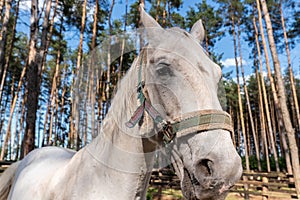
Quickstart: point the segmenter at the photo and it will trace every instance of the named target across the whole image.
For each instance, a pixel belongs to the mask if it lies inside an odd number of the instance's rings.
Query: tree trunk
[[[257,69],[257,77],[259,96],[259,107],[261,119],[261,135],[262,135],[265,152],[267,164],[267,171],[269,172],[271,171],[269,157],[268,151],[268,147],[266,133],[265,122],[264,111],[264,107],[265,107],[267,119],[267,123],[270,130],[269,107],[267,100],[267,96],[265,86],[265,82],[264,80],[262,66],[263,66],[260,48],[258,37],[258,32],[256,24],[255,15],[253,18],[253,24],[255,32],[255,36],[256,46],[258,56],[260,73],[258,75],[258,66]]]
[[[58,0],[55,0],[55,4],[53,12],[53,15],[49,23],[49,19],[51,4],[51,0],[47,0],[46,4],[46,8],[44,16],[43,28],[42,35],[41,49],[40,54],[42,68],[41,66],[42,73],[44,71],[45,65],[46,57],[48,53],[48,49],[50,44],[52,35],[53,33],[54,25],[54,21],[56,16],[58,4],[59,3]],[[48,29],[49,27],[49,31]]]
[[[66,64],[64,64],[62,82],[63,85],[61,86],[63,87],[62,92],[60,99],[60,111],[59,109],[61,117],[60,118],[60,123],[62,127],[64,125],[65,115],[64,115],[65,97],[67,90],[67,83],[68,79],[67,81],[68,65]],[[65,145],[65,137],[64,130],[60,131],[62,132],[63,147],[67,147]]]
[[[167,25],[166,24],[167,18],[166,20],[167,15],[166,17],[167,13],[166,8],[166,1],[164,1],[163,4],[163,14],[162,19],[163,17],[162,26],[162,27],[166,27]]]
[[[0,13],[4,12],[3,11],[4,0],[0,0]],[[2,20],[2,15],[0,15],[0,23]]]
[[[97,132],[95,128],[96,126],[95,112],[96,102],[96,95],[95,97],[96,91],[94,91],[94,83],[95,73],[94,73],[96,70],[92,65],[94,62],[95,57],[93,52],[95,48],[96,44],[97,32],[97,26],[99,6],[98,2],[97,0],[95,5],[94,16],[93,31],[91,46],[91,50],[92,52],[90,60],[89,69],[92,71],[88,72],[91,74],[91,87],[90,85],[91,91],[89,97],[91,104],[91,120],[92,118],[91,124],[91,128],[92,138],[94,138],[98,135],[96,135]]]
[[[106,90],[106,101],[105,114],[106,114],[110,105],[110,97],[111,75],[111,56],[111,41],[109,36],[108,48],[107,61],[107,76],[106,83],[107,81],[105,92]],[[112,33],[112,27],[113,29],[111,22],[111,18],[115,2],[116,1],[112,0],[111,3],[110,10],[108,15],[109,33],[110,37]]]
[[[54,141],[53,138],[53,122],[55,110],[56,104],[55,102],[57,101],[56,99],[58,91],[57,86],[59,71],[60,61],[61,57],[60,59],[61,53],[60,48],[59,46],[57,54],[56,63],[55,72],[53,77],[51,93],[50,98],[50,103],[51,101],[50,107],[51,113],[50,118],[49,133],[49,137],[48,144]],[[61,32],[62,26],[61,24],[60,34],[61,36]],[[57,113],[57,110],[56,111]]]
[[[159,12],[160,4],[160,0],[157,0],[156,14],[155,17],[156,22],[160,21],[159,20]]]
[[[80,146],[80,139],[78,131],[79,131],[79,120],[80,122],[79,116],[80,118],[79,111],[79,98],[78,93],[76,96],[75,94],[74,100],[72,103],[72,113],[70,116],[72,121],[74,120],[71,118],[74,118],[75,122],[74,126],[71,129],[74,141],[76,148],[76,150],[79,150]],[[77,60],[75,76],[74,78],[79,78],[79,74],[81,66],[82,58],[82,52],[83,42],[84,32],[86,24],[86,12],[87,0],[84,0],[82,10],[81,28],[80,31],[80,38],[79,42]]]
[[[140,35],[140,39],[139,37],[140,43],[140,50],[145,46],[144,41],[143,35],[141,33]],[[145,7],[145,0],[139,0],[140,4],[144,10]],[[142,22],[140,17],[138,28],[142,28]],[[141,14],[141,11],[140,12]]]
[[[232,107],[232,103],[230,100],[229,105],[230,105],[229,108],[229,113],[232,119],[234,119],[234,113]],[[233,131],[232,130],[231,135],[234,147],[236,150],[236,141],[235,132]],[[234,128],[233,130],[235,130]],[[233,124],[234,126],[234,123]]]
[[[16,30],[16,26],[19,13],[19,5],[20,1],[18,0],[15,11],[16,13],[16,15],[13,24],[12,31],[11,29],[12,35],[12,40],[9,47],[7,48],[9,52],[5,59],[4,64],[3,72],[0,87],[0,101],[1,103],[2,99],[3,90],[6,78],[7,70],[9,67],[9,60],[11,59],[12,51],[14,46]]]
[[[49,18],[51,9],[51,5],[52,1],[50,0],[46,0],[46,8],[44,12],[43,24],[42,25],[41,43],[39,53],[38,59],[39,57],[38,64],[38,69],[42,71],[44,67],[44,63],[46,59],[47,50],[48,46],[47,45],[48,41],[49,25]],[[43,73],[39,72],[40,75]],[[55,11],[54,14],[56,13]],[[54,20],[54,15],[53,18]],[[40,79],[41,81],[41,78]]]
[[[18,83],[18,86],[14,96],[13,97],[11,102],[10,103],[10,113],[9,118],[7,124],[6,135],[5,133],[4,144],[3,142],[0,158],[1,161],[2,159],[3,161],[6,150],[7,145],[10,135],[11,123],[13,118],[13,114],[15,109],[18,97],[18,95],[22,85],[24,76],[26,71],[26,66],[24,66],[24,67],[21,74],[20,79]]]
[[[291,151],[292,162],[293,172],[296,190],[297,192],[298,198],[300,198],[300,176],[299,155],[297,145],[295,137],[295,132],[293,127],[291,121],[287,105],[286,98],[285,89],[282,76],[280,64],[273,35],[272,22],[271,22],[267,6],[265,0],[261,0],[262,8],[264,15],[265,22],[266,22],[268,38],[269,45],[271,52],[272,57],[274,66],[275,74],[277,81],[278,94],[280,106],[283,118],[284,125],[286,130],[289,142],[290,151]]]
[[[288,39],[285,25],[285,21],[283,12],[282,7],[282,0],[281,0],[280,5],[280,9],[281,21],[283,32],[285,44],[285,48],[287,56],[288,64],[288,68],[290,81],[290,85],[292,93],[293,100],[294,106],[294,110],[296,114],[297,125],[298,127],[298,131],[300,131],[300,112],[296,90],[295,85],[293,72],[291,64],[290,52]]]
[[[278,116],[281,116],[281,114],[279,110],[278,99],[277,95],[273,78],[271,72],[270,64],[267,50],[266,43],[264,35],[262,20],[261,10],[260,9],[259,0],[255,0],[257,1],[258,21],[259,19],[260,32],[263,45],[264,49],[265,56],[266,60],[266,64],[268,71],[268,76],[270,81],[271,87],[272,92],[276,109],[278,113]],[[271,146],[273,150],[274,154],[275,163],[276,167],[276,171],[279,172],[280,170],[278,162],[278,158],[274,142],[273,132],[272,127],[270,115],[269,106],[267,106],[268,102],[268,101],[265,94],[265,89],[262,85],[264,95],[264,99],[266,112],[268,126],[268,130],[271,142]],[[261,74],[261,77],[263,72],[261,68],[260,72]]]
[[[265,123],[265,119],[263,107],[263,100],[261,92],[261,87],[259,79],[257,79],[258,83],[259,93],[259,108],[260,112],[261,128],[261,132],[264,148],[265,152],[265,156],[267,165],[267,171],[270,172],[271,170],[269,156],[269,151],[266,133]],[[257,76],[259,76],[258,73]]]
[[[236,128],[237,132],[237,145],[238,151],[241,155],[241,145],[242,147],[241,143],[241,139],[240,128],[241,130],[240,126],[242,125],[240,125],[239,110],[236,111],[237,126]]]
[[[24,76],[26,71],[26,66],[24,66],[23,70],[22,70],[18,84],[17,91],[16,89],[15,95],[12,95],[13,97],[10,102],[10,113],[9,118],[7,122],[7,127],[5,135],[4,144],[3,142],[2,149],[3,155],[1,155],[2,159],[4,158],[4,155],[6,147],[7,142],[9,137],[11,124],[13,115],[16,105],[18,97],[19,92],[20,92],[23,81]],[[26,100],[26,99],[24,96],[22,103],[22,115],[21,122],[25,121],[24,120],[24,111],[25,111],[24,107]],[[19,156],[15,157],[18,158],[18,157]]]
[[[5,47],[6,42],[7,30],[9,24],[10,12],[11,8],[12,0],[6,0],[5,3],[5,11],[3,21],[0,20],[2,23],[0,34],[0,59],[1,69],[2,69],[4,61]],[[1,18],[2,16],[2,11],[3,7],[2,6],[4,1],[1,0],[0,3],[0,8]]]
[[[117,77],[118,81],[120,81],[122,76],[123,60],[124,53],[125,47],[125,38],[123,38],[121,46],[120,65],[119,63],[118,76],[117,74],[118,78]],[[128,0],[126,0],[125,15],[125,20],[124,24],[125,23],[124,27],[123,31],[124,29],[124,33],[126,32],[127,18],[128,12],[127,14]]]
[[[42,147],[46,145],[48,146],[49,144],[49,133],[47,136],[47,128],[48,122],[50,111],[51,103],[48,102],[47,106],[47,110],[46,110],[44,122],[43,135],[42,145],[41,145]],[[50,93],[50,97],[51,99],[51,95]]]
[[[26,74],[27,76],[27,89],[26,87],[28,93],[26,105],[27,109],[26,118],[26,124],[25,133],[22,145],[21,158],[22,158],[35,148],[35,131],[36,113],[38,108],[39,82],[39,76],[40,78],[39,71],[37,62],[37,51],[36,44],[37,46],[38,27],[38,0],[31,0],[31,12],[30,39],[30,43],[28,61],[28,69]]]
[[[236,41],[237,43],[235,28],[234,16],[232,14],[231,18],[233,39],[234,45],[234,50],[236,69],[237,83],[238,97],[239,113],[239,117],[241,124],[242,131],[244,142],[244,146],[246,165],[246,170],[250,172],[250,168],[248,154],[248,149],[247,138],[245,128],[244,118],[243,113],[242,99],[240,90],[239,77],[239,68],[237,52],[237,46]]]
[[[20,128],[17,135],[17,143],[16,156],[16,160],[18,160],[19,159],[21,142],[21,138],[24,126],[25,116],[25,110],[26,110],[25,106],[27,99],[27,94],[25,93],[24,95],[23,93],[22,104],[21,118],[20,123]]]
[[[238,41],[238,47],[240,59],[240,65],[242,76],[244,86],[244,90],[245,94],[247,107],[249,115],[250,124],[252,135],[253,133],[253,138],[255,147],[255,151],[258,164],[258,168],[261,169],[260,159],[259,152],[259,148],[255,130],[253,118],[252,111],[249,98],[248,90],[246,81],[244,73],[243,61],[241,45],[240,38],[240,19],[238,19],[238,33],[237,37]],[[250,135],[249,133],[249,135],[248,138]],[[248,132],[250,132],[249,130]],[[250,142],[248,143],[250,144]],[[250,145],[248,146],[250,147]]]
[[[5,61],[5,49],[7,41],[7,30],[8,28],[10,15],[11,5],[12,0],[6,0],[5,3],[5,12],[2,24],[0,35],[0,78],[2,78],[4,69]],[[1,103],[1,99],[0,97],[0,101]],[[1,92],[2,94],[2,89]],[[1,12],[0,14],[2,14]],[[1,20],[0,22],[1,24]]]

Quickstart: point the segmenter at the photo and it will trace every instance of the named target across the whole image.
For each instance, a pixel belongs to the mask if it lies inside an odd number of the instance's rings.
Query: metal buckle
[[[173,130],[172,126],[170,122],[163,121],[162,129],[163,130],[159,131],[163,133],[163,139],[166,144],[170,143],[174,138],[176,135],[176,134]]]

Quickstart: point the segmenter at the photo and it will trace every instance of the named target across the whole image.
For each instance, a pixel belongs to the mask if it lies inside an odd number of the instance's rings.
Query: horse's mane
[[[138,82],[138,76],[137,61],[139,57],[136,57],[131,66],[123,78],[119,82],[117,86],[115,94],[113,98],[112,103],[106,116],[103,122],[103,127],[105,127],[106,133],[110,132],[111,133],[116,132],[120,127],[124,127],[126,120],[130,120],[130,116],[128,116],[128,112],[132,114],[137,107],[138,106],[135,100],[137,100],[136,95],[136,90]]]

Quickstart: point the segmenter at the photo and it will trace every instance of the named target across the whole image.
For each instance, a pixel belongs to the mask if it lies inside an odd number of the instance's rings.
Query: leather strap
[[[137,88],[138,98],[141,104],[136,110],[130,119],[126,124],[127,127],[132,128],[143,118],[145,111],[150,115],[157,127],[160,133],[164,134],[163,138],[166,144],[173,140],[175,136],[180,137],[185,136],[191,133],[220,129],[226,130],[232,132],[233,130],[231,122],[231,118],[229,114],[223,111],[211,109],[212,110],[202,110],[185,114],[182,116],[174,120],[174,122],[165,121],[158,111],[157,111],[147,99],[143,91],[144,85],[142,78],[142,71],[144,59],[144,50],[142,50],[140,59],[140,63],[138,75],[138,86]]]

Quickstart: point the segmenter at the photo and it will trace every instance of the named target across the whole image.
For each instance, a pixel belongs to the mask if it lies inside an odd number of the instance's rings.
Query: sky
[[[215,53],[219,54],[223,54],[222,61],[221,61],[224,66],[223,73],[232,72],[231,77],[236,77],[235,72],[235,65],[233,47],[233,42],[232,37],[227,34],[221,40],[217,41],[214,50]],[[251,51],[246,42],[242,41],[241,46],[242,44],[243,67],[244,65],[246,77],[253,73],[252,64],[252,60],[248,57],[250,57]],[[291,59],[294,73],[297,78],[300,78],[300,45],[298,41],[295,48],[291,50]],[[120,19],[124,16],[125,12],[125,0],[116,0],[115,5],[112,16],[112,20]],[[201,2],[199,0],[195,1],[196,0],[183,0],[183,4],[179,11],[181,15],[185,16],[190,7],[194,7],[197,2]],[[77,48],[78,46],[79,36],[78,31],[75,33],[66,33],[67,39],[71,45],[71,48]],[[285,52],[284,54],[279,55],[280,60],[283,72],[287,65],[287,60]],[[27,0],[22,1],[22,5],[21,10],[30,10],[30,5],[31,1]],[[207,3],[216,6],[212,0],[207,0]],[[89,17],[92,17],[93,13],[92,8],[88,13]],[[129,6],[137,0],[128,0]],[[146,10],[150,8],[149,4],[146,0]],[[29,19],[27,20],[23,18],[23,22],[28,20],[27,24],[29,25]],[[87,46],[83,48],[88,50]],[[43,1],[39,1],[41,5]],[[28,31],[29,33],[29,27],[27,26]],[[271,58],[271,54],[269,57]]]
[[[232,72],[231,77],[235,78],[236,75],[235,70],[235,64],[233,48],[233,42],[232,37],[227,34],[219,41],[217,41],[214,50],[218,54],[223,54],[222,61],[223,66],[224,64],[223,73]],[[243,64],[245,71],[246,77],[253,73],[252,65],[253,61],[249,58],[252,50],[248,47],[247,43],[242,41],[242,48]],[[298,43],[295,48],[291,50],[291,59],[294,73],[297,78],[300,78],[300,44]],[[116,3],[114,9],[113,15],[113,19],[120,19],[124,15],[125,11],[125,0],[116,0]],[[195,4],[202,1],[196,0],[183,0],[183,4],[180,9],[179,13],[185,16],[190,7],[195,7]],[[287,60],[286,55],[284,50],[284,54],[279,55],[280,60],[283,72],[285,70],[285,66],[287,66]],[[212,0],[207,0],[207,3],[211,5],[215,5]],[[129,5],[136,1],[134,0],[128,0]],[[146,0],[146,10],[150,7]],[[268,56],[271,58],[271,55]]]
[[[231,77],[235,80],[235,66],[233,50],[233,42],[231,37],[228,34],[216,43],[214,51],[218,54],[223,54],[222,61],[224,66],[223,71],[224,73],[232,71]],[[253,71],[252,68],[252,62],[249,58],[250,54],[250,50],[245,42],[242,43],[243,64],[245,68],[245,72],[248,78]],[[298,43],[295,48],[291,51],[291,55],[292,65],[294,70],[294,74],[300,79],[300,68],[299,70],[300,62],[300,46]],[[113,20],[117,19],[121,19],[125,12],[125,6],[124,4],[125,0],[116,0],[116,3],[113,14]],[[68,43],[72,49],[78,48],[79,38],[79,34],[77,29],[76,32],[67,32],[65,33]],[[19,19],[17,29],[26,33],[29,35],[29,29],[30,19],[28,14],[24,15],[21,15],[21,19]],[[183,0],[183,5],[179,12],[184,16],[189,8],[189,7],[193,7],[196,2],[200,2],[200,0],[196,1],[192,0]],[[21,6],[20,10],[24,12],[29,12],[31,0],[21,0]],[[286,54],[280,55],[281,66],[286,66]],[[88,12],[89,17],[93,16],[92,15],[92,8]],[[136,0],[128,0],[129,5]],[[40,0],[40,8],[42,5],[43,0]],[[206,1],[209,3],[212,1],[208,0]],[[86,45],[85,50],[88,49]],[[147,3],[146,6],[147,9]]]

